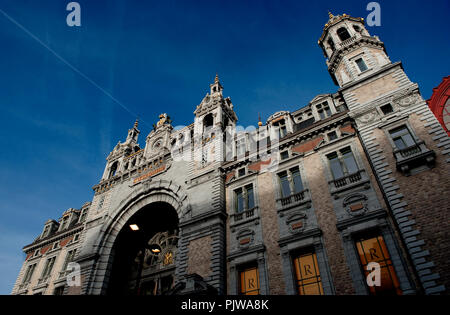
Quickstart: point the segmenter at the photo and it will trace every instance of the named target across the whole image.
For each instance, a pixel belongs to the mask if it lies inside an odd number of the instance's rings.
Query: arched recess
[[[130,195],[123,199],[115,210],[107,216],[102,228],[97,242],[94,246],[94,250],[98,257],[94,269],[91,274],[90,279],[86,279],[88,282],[87,294],[98,295],[107,293],[108,286],[114,259],[113,247],[120,232],[124,229],[128,228],[126,225],[129,220],[141,210],[155,203],[164,203],[175,209],[179,223],[190,216],[190,208],[187,195],[182,191],[181,187],[172,183],[171,181],[160,180],[148,183],[138,184],[136,189]]]

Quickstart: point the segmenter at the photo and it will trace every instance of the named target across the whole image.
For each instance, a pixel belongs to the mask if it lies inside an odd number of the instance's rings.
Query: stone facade
[[[145,149],[138,145],[138,122],[130,129],[124,143],[119,142],[109,156],[100,182],[93,187],[95,193],[92,201],[80,209],[67,211],[59,221],[47,221],[42,235],[24,249],[27,256],[12,294],[240,294],[244,293],[275,294],[317,293],[331,295],[383,293],[410,294],[448,294],[450,198],[446,195],[450,188],[450,139],[421,97],[417,84],[410,82],[399,62],[391,63],[379,38],[368,33],[361,18],[331,15],[319,41],[331,76],[339,88],[336,93],[318,95],[306,106],[294,112],[279,111],[255,128],[236,128],[237,118],[231,99],[223,97],[223,88],[217,75],[208,93],[194,111],[194,123],[175,131],[167,115],[163,114],[146,139]],[[362,252],[374,259],[383,256],[384,275],[389,274],[392,287],[376,289],[367,285],[366,257]],[[79,265],[80,285],[68,285],[65,280],[65,263],[69,260]],[[381,246],[364,249],[365,242],[374,240]]]

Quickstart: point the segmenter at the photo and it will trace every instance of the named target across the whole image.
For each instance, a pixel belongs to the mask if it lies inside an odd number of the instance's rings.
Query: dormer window
[[[246,151],[246,146],[245,139],[246,138],[242,137],[238,139],[237,138],[236,145],[236,153],[237,157],[242,157],[244,156]]]
[[[67,229],[67,227],[69,220],[68,221],[69,217],[67,216],[63,218],[61,225],[60,230],[64,230],[66,227]]]
[[[324,119],[329,117],[333,114],[332,113],[329,106],[328,107],[328,102],[325,102],[316,106],[318,114],[319,114],[320,119]]]
[[[344,41],[350,38],[351,37],[347,29],[343,27],[337,30],[337,34],[340,40],[343,41]]]
[[[283,119],[278,122],[274,123],[274,126],[278,128],[278,132],[279,140],[287,135],[287,129],[286,127],[285,120]]]
[[[358,33],[360,33],[361,29],[358,25],[353,25],[354,30]]]

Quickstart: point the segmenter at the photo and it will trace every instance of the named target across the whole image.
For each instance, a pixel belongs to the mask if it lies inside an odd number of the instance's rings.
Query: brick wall
[[[327,255],[329,267],[337,295],[350,294],[355,294],[349,269],[346,261],[340,235],[336,227],[336,216],[333,208],[330,194],[322,162],[318,154],[313,154],[304,158],[304,166],[307,173],[307,179],[311,192],[311,196],[315,211],[319,227],[323,231],[324,248]]]
[[[389,168],[395,176],[399,188],[398,192],[404,195],[403,201],[408,203],[407,208],[412,214],[411,219],[416,220],[416,227],[422,233],[416,237],[424,240],[425,244],[422,248],[430,251],[430,259],[436,266],[432,272],[438,272],[441,278],[441,282],[446,285],[447,293],[450,287],[450,276],[448,272],[450,268],[450,200],[449,196],[450,186],[450,165],[440,153],[442,149],[437,147],[436,143],[423,125],[424,123],[417,114],[411,114],[409,121],[417,136],[424,141],[428,148],[436,152],[436,166],[434,169],[421,172],[417,174],[407,177],[396,170],[396,162],[391,144],[382,130],[374,130],[374,135],[385,153]]]
[[[188,261],[187,274],[196,273],[204,278],[208,277],[211,273],[211,245],[212,239],[210,235],[190,241],[188,248]]]
[[[267,260],[267,266],[270,295],[277,295],[286,294],[284,279],[282,268],[282,262],[280,254],[280,248],[278,244],[279,234],[277,219],[278,221],[275,200],[275,196],[272,178],[272,174],[268,172],[258,176],[258,194],[264,245],[266,246]]]

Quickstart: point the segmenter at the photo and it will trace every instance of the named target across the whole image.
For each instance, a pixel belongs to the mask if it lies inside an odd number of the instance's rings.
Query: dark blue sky
[[[106,157],[118,140],[123,141],[137,115],[141,120],[141,146],[160,112],[168,112],[176,126],[193,123],[193,111],[206,93],[217,71],[225,88],[224,94],[232,98],[241,126],[256,125],[259,111],[264,120],[278,110],[294,110],[304,106],[316,95],[337,90],[328,74],[322,52],[317,43],[330,10],[336,14],[346,14],[367,18],[366,4],[370,1],[342,1],[184,0],[180,1],[106,0],[79,1],[82,10],[81,27],[68,27],[66,21],[68,0],[0,0],[0,9],[23,27],[16,25],[0,11],[0,175],[0,294],[9,294],[24,258],[21,249],[38,235],[47,219],[56,219],[69,207],[78,208],[94,196],[91,187],[98,182],[103,171]],[[448,24],[449,0],[429,1],[381,1],[381,27],[368,27],[369,32],[384,41],[392,62],[402,60],[407,76],[419,85],[426,100],[443,77],[450,74]],[[25,32],[24,28],[86,76],[80,75]],[[130,111],[125,109],[95,86],[93,81]]]

